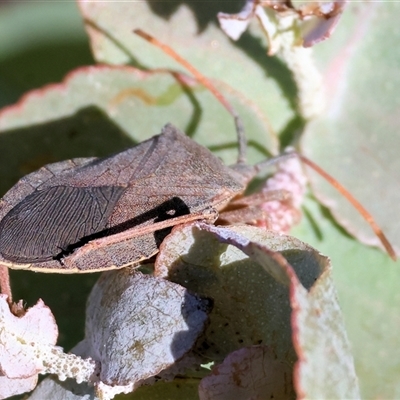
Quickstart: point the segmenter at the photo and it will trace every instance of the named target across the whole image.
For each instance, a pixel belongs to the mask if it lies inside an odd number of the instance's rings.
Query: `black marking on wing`
[[[92,235],[105,229],[109,218],[115,206],[125,189],[118,186],[81,187],[56,186],[35,191],[20,202],[0,221],[0,252],[5,259],[14,262],[25,262],[36,263],[54,259],[61,250],[66,249],[72,244],[77,243],[81,238]]]
[[[73,253],[77,249],[85,245],[90,241],[122,232],[150,221],[159,222],[180,216],[190,214],[190,210],[183,200],[177,197],[174,197],[147,211],[121,223],[96,232],[87,236],[82,237],[76,242],[72,243],[57,254],[54,258],[58,260],[62,263],[63,258]],[[171,232],[172,227],[154,231],[154,237],[156,246],[158,247],[167,235]]]

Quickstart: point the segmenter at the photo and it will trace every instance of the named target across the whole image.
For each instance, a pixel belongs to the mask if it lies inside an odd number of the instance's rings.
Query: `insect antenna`
[[[310,167],[320,175],[348,200],[351,205],[355,208],[371,227],[377,237],[378,237],[389,256],[395,261],[397,259],[395,251],[387,238],[372,216],[358,200],[338,181],[319,166],[305,156],[294,151],[290,151],[258,163],[254,167],[257,173],[276,163],[284,161],[289,158],[297,157],[305,164]]]
[[[391,258],[395,261],[397,259],[395,251],[387,238],[372,216],[350,192],[334,178],[316,164],[303,155],[293,151],[276,156],[256,164],[252,168],[252,174],[256,175],[259,172],[272,165],[293,157],[297,157],[303,161],[303,163],[307,165],[316,171],[347,199],[366,221],[370,226]],[[247,142],[243,124],[239,116],[232,106],[219,90],[212,84],[210,80],[201,73],[186,60],[179,55],[169,46],[161,42],[147,33],[140,29],[135,29],[134,33],[138,35],[154,45],[160,48],[184,67],[193,74],[193,76],[209,90],[234,118],[238,140],[239,152],[237,165],[245,167],[246,165]]]
[[[140,29],[135,29],[133,32],[164,51],[168,55],[178,62],[185,68],[192,73],[195,78],[210,91],[225,108],[233,117],[235,124],[238,140],[238,145],[239,149],[238,153],[238,164],[246,164],[247,142],[243,123],[239,115],[233,107],[223,95],[212,83],[212,82],[186,60],[178,54],[169,46],[161,42],[147,33]]]

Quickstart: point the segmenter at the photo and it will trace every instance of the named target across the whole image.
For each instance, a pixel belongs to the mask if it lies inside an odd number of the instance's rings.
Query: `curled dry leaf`
[[[248,27],[251,19],[257,11],[257,2],[253,0],[247,0],[245,4],[240,12],[236,14],[229,14],[221,12],[217,15],[220,25],[222,29],[230,38],[234,40],[238,40]]]
[[[208,376],[202,379],[199,386],[199,394],[200,400],[219,400],[242,399],[288,399],[294,397],[292,382],[292,367],[286,363],[276,359],[276,355],[267,346],[253,346],[240,349],[228,355],[221,364],[213,368],[212,373]]]
[[[211,304],[209,300],[191,294],[183,287],[174,283],[137,272],[124,269],[103,274],[93,289],[88,300],[85,339],[78,345],[77,352],[90,355],[101,363],[100,380],[97,384],[97,393],[105,398],[111,398],[118,393],[128,393],[138,387],[145,379],[155,375],[173,364],[190,351],[200,333],[204,330]]]
[[[298,10],[304,21],[301,25],[302,34],[304,47],[310,47],[330,37],[334,31],[340,19],[347,1],[348,0],[336,0],[334,1],[326,1],[304,2],[299,6]]]
[[[237,25],[240,20],[241,32],[251,19],[256,16],[267,39],[269,56],[278,53],[291,71],[297,86],[297,105],[300,115],[306,120],[312,119],[322,114],[325,110],[325,94],[321,83],[322,79],[315,65],[311,51],[302,47],[308,47],[329,36],[336,25],[341,14],[344,3],[340,0],[336,2],[332,2],[330,7],[326,7],[326,4],[312,3],[305,4],[303,8],[293,8],[289,2],[249,0],[241,13],[235,15],[219,14],[220,22],[223,21],[222,27],[228,35],[234,38],[238,37]]]
[[[54,318],[49,308],[40,299],[35,306],[27,310],[23,316],[17,317],[11,313],[9,306],[4,295],[0,295],[0,310],[1,316],[0,322],[2,326],[2,339],[0,343],[0,367],[5,376],[12,378],[27,378],[37,374],[43,370],[42,360],[36,357],[40,353],[40,346],[54,346],[58,336],[58,329]]]
[[[29,309],[22,315],[18,317],[11,313],[5,295],[0,295],[0,330],[1,334],[0,347],[0,398],[5,398],[9,396],[31,390],[35,387],[39,373],[55,373],[62,379],[73,377],[78,381],[84,380],[89,381],[95,370],[95,363],[90,360],[84,360],[74,355],[63,353],[62,349],[55,346],[58,334],[58,329],[51,311],[40,299],[34,307]]]
[[[304,47],[310,47],[330,37],[337,25],[347,0],[341,0],[326,2],[321,1],[309,2],[305,2],[294,7],[287,2],[271,0],[272,1],[247,0],[242,10],[236,14],[218,13],[218,18],[222,29],[232,40],[238,40],[242,34],[247,28],[252,18],[256,17],[258,20],[269,41],[269,55],[273,54],[279,51],[281,38],[279,37],[283,30],[282,19],[290,20],[291,29],[294,31],[300,29],[300,37],[296,34],[294,35]],[[292,44],[296,44],[295,40]]]
[[[36,356],[40,351],[40,345],[54,345],[58,336],[58,332],[54,318],[49,309],[40,299],[34,307],[28,309],[24,316],[18,317],[11,313],[7,299],[5,295],[0,295],[0,330],[1,334],[0,345],[0,399],[5,398],[32,390],[36,385],[38,377],[38,373],[42,371],[43,367],[40,359]]]

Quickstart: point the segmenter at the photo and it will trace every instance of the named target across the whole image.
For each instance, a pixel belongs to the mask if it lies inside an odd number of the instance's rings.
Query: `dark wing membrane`
[[[0,253],[6,259],[13,262],[27,262],[36,263],[51,260],[77,242],[82,238],[99,232],[106,228],[109,217],[125,188],[116,186],[82,187],[55,186],[35,191],[10,210],[0,223]]]

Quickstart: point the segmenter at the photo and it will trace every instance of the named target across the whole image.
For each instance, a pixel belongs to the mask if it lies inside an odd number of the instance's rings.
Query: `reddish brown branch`
[[[1,294],[4,294],[8,296],[7,300],[10,305],[12,302],[12,295],[10,281],[9,273],[9,269],[5,266],[0,265],[0,288]]]

